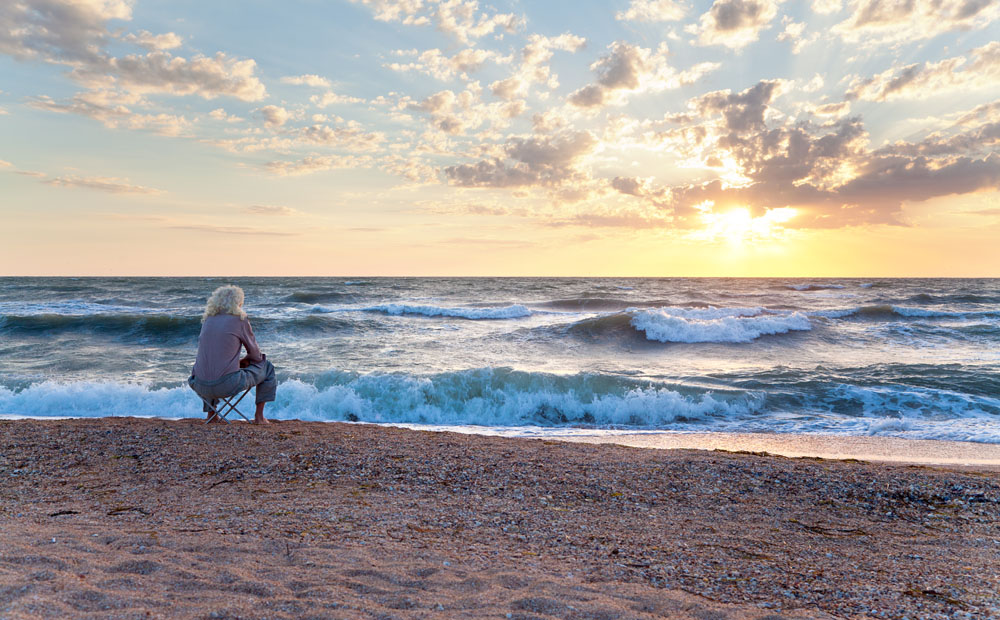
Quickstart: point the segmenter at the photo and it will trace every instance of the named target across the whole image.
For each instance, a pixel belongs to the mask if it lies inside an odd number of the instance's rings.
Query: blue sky
[[[765,0],[569,2],[479,2],[475,0],[383,0],[207,3],[137,0],[13,0],[0,7],[0,207],[5,220],[0,261],[8,274],[89,273],[665,275],[997,275],[1000,167],[1000,3],[980,0]]]

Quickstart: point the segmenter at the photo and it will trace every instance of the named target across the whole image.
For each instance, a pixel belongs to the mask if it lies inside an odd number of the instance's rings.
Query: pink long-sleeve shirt
[[[254,334],[248,320],[234,315],[221,314],[210,316],[204,320],[199,337],[198,353],[192,372],[195,377],[202,381],[214,381],[232,372],[239,370],[239,364],[241,347],[245,347],[248,359],[253,362],[261,361],[263,357],[256,342]]]

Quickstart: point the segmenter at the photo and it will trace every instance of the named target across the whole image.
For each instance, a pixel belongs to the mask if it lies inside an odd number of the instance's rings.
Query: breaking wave
[[[765,335],[783,334],[792,331],[807,331],[812,328],[808,317],[798,312],[775,314],[760,308],[659,308],[634,311],[631,323],[636,329],[645,332],[647,339],[663,342],[692,343],[747,343]]]
[[[799,312],[778,312],[761,308],[661,307],[657,308],[629,308],[622,312],[583,319],[565,327],[570,334],[586,336],[624,336],[642,334],[646,340],[667,343],[747,343],[765,335],[783,334],[792,331],[807,331],[811,329],[809,318]]]
[[[763,406],[763,395],[743,392],[681,392],[665,386],[606,375],[584,373],[566,376],[518,371],[507,368],[486,368],[429,375],[328,373],[311,382],[293,379],[280,383],[276,401],[267,408],[271,417],[329,421],[356,421],[386,423],[451,424],[498,426],[617,426],[650,428],[751,415]],[[42,382],[17,391],[0,387],[0,413],[31,416],[126,416],[193,417],[201,415],[201,402],[187,386],[151,388],[143,385],[105,382]]]

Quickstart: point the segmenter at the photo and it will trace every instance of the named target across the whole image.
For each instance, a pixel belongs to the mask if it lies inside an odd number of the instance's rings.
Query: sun
[[[748,207],[738,207],[722,212],[705,211],[702,216],[706,224],[705,231],[707,238],[724,239],[732,244],[740,244],[778,239],[784,230],[783,224],[796,216],[796,209],[787,207],[767,210],[762,216],[754,217]]]

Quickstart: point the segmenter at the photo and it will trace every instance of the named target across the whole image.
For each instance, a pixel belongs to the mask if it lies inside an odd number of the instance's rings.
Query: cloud
[[[725,127],[730,131],[740,133],[763,128],[765,112],[770,102],[780,94],[783,82],[779,80],[765,80],[737,94],[728,90],[711,92],[696,98],[692,106],[703,116],[719,114],[725,121]]]
[[[253,205],[244,209],[244,212],[255,215],[276,216],[291,216],[301,214],[301,212],[295,209],[286,206],[272,205]]]
[[[626,177],[619,176],[611,179],[610,186],[621,194],[648,199],[659,205],[667,196],[666,189],[652,187],[652,178]]]
[[[972,50],[968,57],[958,56],[935,62],[918,63],[891,69],[869,78],[855,81],[845,96],[848,100],[859,99],[873,101],[888,101],[898,99],[920,99],[947,94],[992,87],[1000,80],[1000,41],[993,41],[983,46]]]
[[[659,21],[677,21],[682,19],[686,12],[684,7],[674,0],[631,0],[628,8],[624,11],[617,12],[615,16],[617,20],[626,21],[654,22]]]
[[[61,187],[75,187],[98,190],[113,193],[159,194],[161,190],[130,184],[127,180],[110,177],[95,177],[63,176],[62,177],[46,178],[42,182],[49,185]]]
[[[212,57],[197,55],[189,59],[172,55],[164,50],[180,46],[180,37],[173,33],[156,35],[144,30],[137,33],[122,34],[119,28],[112,29],[114,20],[127,21],[131,19],[132,0],[21,0],[0,3],[0,52],[22,60],[32,60],[70,66],[69,77],[90,90],[76,94],[70,101],[57,102],[46,96],[36,97],[28,104],[40,109],[80,114],[98,120],[107,126],[153,130],[164,135],[180,135],[189,124],[181,115],[137,112],[132,107],[152,107],[143,95],[162,94],[175,96],[194,95],[207,99],[228,96],[248,101],[259,100],[266,96],[266,90],[254,73],[256,66],[253,60],[237,60],[220,53]],[[116,39],[153,49],[150,53],[115,57],[107,52],[107,46]]]
[[[439,174],[437,169],[423,161],[418,156],[410,155],[391,155],[380,160],[379,165],[380,169],[416,184],[430,184],[438,181]]]
[[[839,12],[842,8],[842,0],[812,0],[812,8],[814,12],[821,14],[831,14]]]
[[[369,132],[365,130],[358,124],[352,122],[343,127],[331,127],[326,125],[318,124],[300,128],[295,136],[305,142],[335,147],[354,152],[363,151],[371,151],[377,149],[386,139],[384,134],[380,132]]]
[[[119,58],[106,54],[105,47],[113,36],[107,27],[110,20],[131,20],[131,2],[124,0],[23,0],[0,3],[0,52],[17,57],[70,65],[73,69],[71,77],[92,88],[112,88],[139,93],[161,93],[177,95],[195,94],[208,99],[225,95],[249,101],[259,100],[266,95],[265,87],[253,74],[256,65],[253,60],[236,60],[219,53],[212,57],[199,56],[189,59],[173,56],[164,50],[180,45],[180,38],[172,33],[153,35],[147,31],[125,35],[123,40],[155,49],[147,55],[129,55]]]
[[[363,4],[374,9],[376,21],[396,21],[408,25],[426,25],[432,23],[441,31],[454,36],[461,43],[466,44],[499,30],[503,32],[513,32],[521,25],[522,20],[513,14],[505,14],[480,12],[478,0],[350,0],[353,2]]]
[[[177,230],[184,230],[209,233],[214,234],[248,236],[277,236],[281,237],[294,236],[298,236],[300,233],[260,229],[248,227],[234,226],[223,226],[203,224],[188,224],[184,225],[170,225],[165,228]]]
[[[23,59],[34,59],[64,63],[95,62],[100,60],[102,49],[110,38],[106,23],[112,20],[131,20],[131,2],[127,0],[21,0],[0,2],[0,53]]]
[[[332,105],[350,103],[363,103],[365,99],[337,94],[331,91],[319,95],[314,95],[310,97],[310,102],[317,107],[322,109]]]
[[[481,101],[482,90],[478,82],[473,82],[464,90],[457,93],[450,90],[439,91],[418,102],[406,98],[400,104],[408,110],[428,113],[431,126],[438,131],[455,136],[462,135],[480,128],[488,122],[491,128],[504,127],[515,117],[521,114],[525,109],[525,103],[521,100],[496,102],[488,104]]]
[[[624,228],[633,230],[670,228],[672,224],[672,219],[661,214],[646,214],[624,209],[615,211],[579,213],[567,218],[551,220],[546,222],[547,226],[557,227],[574,226],[593,228]]]
[[[434,13],[434,20],[438,29],[444,32],[454,35],[459,41],[466,43],[492,33],[497,30],[514,33],[522,21],[513,14],[498,14],[488,15],[484,13],[480,14],[478,2],[474,0],[437,0],[437,9]]]
[[[519,187],[532,186],[555,187],[574,179],[580,180],[586,178],[576,167],[580,160],[593,151],[597,147],[598,140],[589,131],[579,131],[555,136],[536,136],[525,138],[516,137],[509,140],[503,149],[505,159],[499,157],[475,163],[446,167],[445,172],[447,178],[455,185],[465,187]]]
[[[469,79],[468,74],[477,70],[486,62],[490,60],[502,64],[510,61],[510,57],[505,57],[495,51],[472,48],[464,49],[450,57],[446,56],[439,49],[435,48],[420,53],[417,59],[408,63],[388,63],[386,67],[399,72],[415,71],[429,75],[443,81],[452,79],[457,76],[465,80]],[[409,54],[409,51],[402,51],[400,55]]]
[[[13,164],[9,162],[4,160],[0,160],[0,168],[11,167],[12,167]]]
[[[272,173],[281,176],[300,176],[329,170],[340,169],[367,168],[374,164],[374,160],[366,156],[340,155],[327,155],[323,156],[309,156],[297,161],[269,161],[265,166]]]
[[[597,60],[590,67],[597,75],[597,81],[574,92],[567,98],[570,103],[579,107],[595,107],[625,102],[625,93],[632,93],[670,89],[693,83],[705,74],[719,67],[718,63],[702,63],[685,72],[678,72],[667,63],[667,48],[663,44],[655,51],[618,40],[609,46],[610,52]]]
[[[851,103],[848,101],[834,102],[822,104],[806,104],[805,109],[813,115],[826,117],[840,117],[849,113],[851,108]]]
[[[209,113],[209,117],[216,120],[220,120],[229,123],[234,123],[243,121],[244,119],[238,116],[228,114],[224,108],[216,108]]]
[[[154,35],[148,31],[143,30],[136,34],[128,34],[123,37],[124,41],[147,48],[151,51],[159,51],[173,49],[181,46],[183,42],[182,38],[178,35],[172,32],[156,35]]]
[[[289,113],[285,108],[274,105],[268,105],[255,110],[263,119],[265,124],[269,127],[276,128],[285,124],[289,118]]]
[[[889,156],[944,158],[967,156],[984,156],[994,152],[1000,143],[1000,102],[981,105],[969,111],[961,111],[951,115],[954,120],[949,127],[931,133],[918,142],[910,142],[900,141],[883,146],[876,151],[876,155]]]
[[[35,108],[60,113],[68,113],[82,115],[98,121],[110,128],[123,128],[137,130],[149,130],[162,135],[176,136],[184,134],[190,126],[190,122],[184,117],[162,113],[158,114],[146,114],[134,111],[128,106],[143,103],[139,96],[113,91],[95,90],[78,93],[70,101],[58,102],[47,96],[42,96],[27,100],[27,106]]]
[[[329,80],[314,74],[309,74],[305,75],[282,77],[280,81],[283,83],[295,85],[304,85],[312,87],[330,88],[331,84]]]
[[[251,59],[237,60],[220,53],[212,57],[199,56],[189,59],[173,56],[167,52],[159,51],[143,55],[130,55],[119,58],[112,58],[74,70],[72,76],[87,86],[98,87],[113,85],[122,90],[146,94],[196,95],[206,99],[227,96],[247,101],[259,101],[268,95],[264,86],[254,74],[256,63]]]
[[[783,32],[777,38],[778,41],[788,41],[792,43],[792,54],[799,54],[805,46],[815,41],[818,37],[818,33],[813,33],[806,37],[802,36],[807,25],[802,22],[796,22],[786,15],[782,19],[782,23],[785,27]]]
[[[544,84],[550,89],[558,88],[558,79],[548,64],[556,50],[576,52],[586,46],[586,39],[569,33],[564,33],[553,38],[535,34],[530,35],[528,43],[520,52],[520,63],[513,73],[507,78],[493,82],[490,86],[491,92],[498,97],[509,100],[529,96],[532,84]]]
[[[970,110],[960,112],[956,121],[956,125],[966,125],[973,124],[980,121],[990,122],[991,123],[1000,121],[1000,100],[989,103],[979,105]]]
[[[734,49],[739,49],[757,40],[761,31],[768,26],[777,13],[777,8],[780,0],[715,0],[709,11],[701,16],[698,25],[689,26],[687,30],[698,37],[698,42],[702,45],[721,45]]]
[[[901,224],[905,222],[904,204],[936,197],[994,189],[1000,186],[1000,157],[990,145],[1000,143],[1000,123],[993,124],[988,107],[978,111],[968,125],[959,125],[955,135],[933,135],[919,143],[896,143],[874,151],[869,148],[867,134],[859,117],[847,117],[818,124],[768,112],[783,83],[768,80],[736,94],[727,91],[711,92],[688,102],[692,112],[685,121],[695,125],[682,128],[685,133],[675,138],[672,131],[662,134],[661,148],[678,149],[678,154],[720,171],[720,179],[666,188],[664,206],[681,218],[696,218],[707,209],[749,208],[755,218],[777,209],[794,208],[797,216],[783,225],[787,227],[831,228],[867,224]],[[620,191],[642,194],[637,184],[622,180],[613,185]]]
[[[992,0],[853,0],[850,4],[851,14],[847,19],[833,27],[832,31],[850,42],[856,42],[866,45],[873,45],[932,38],[946,32],[957,30],[971,30],[985,27],[1000,16],[1000,4]]]

